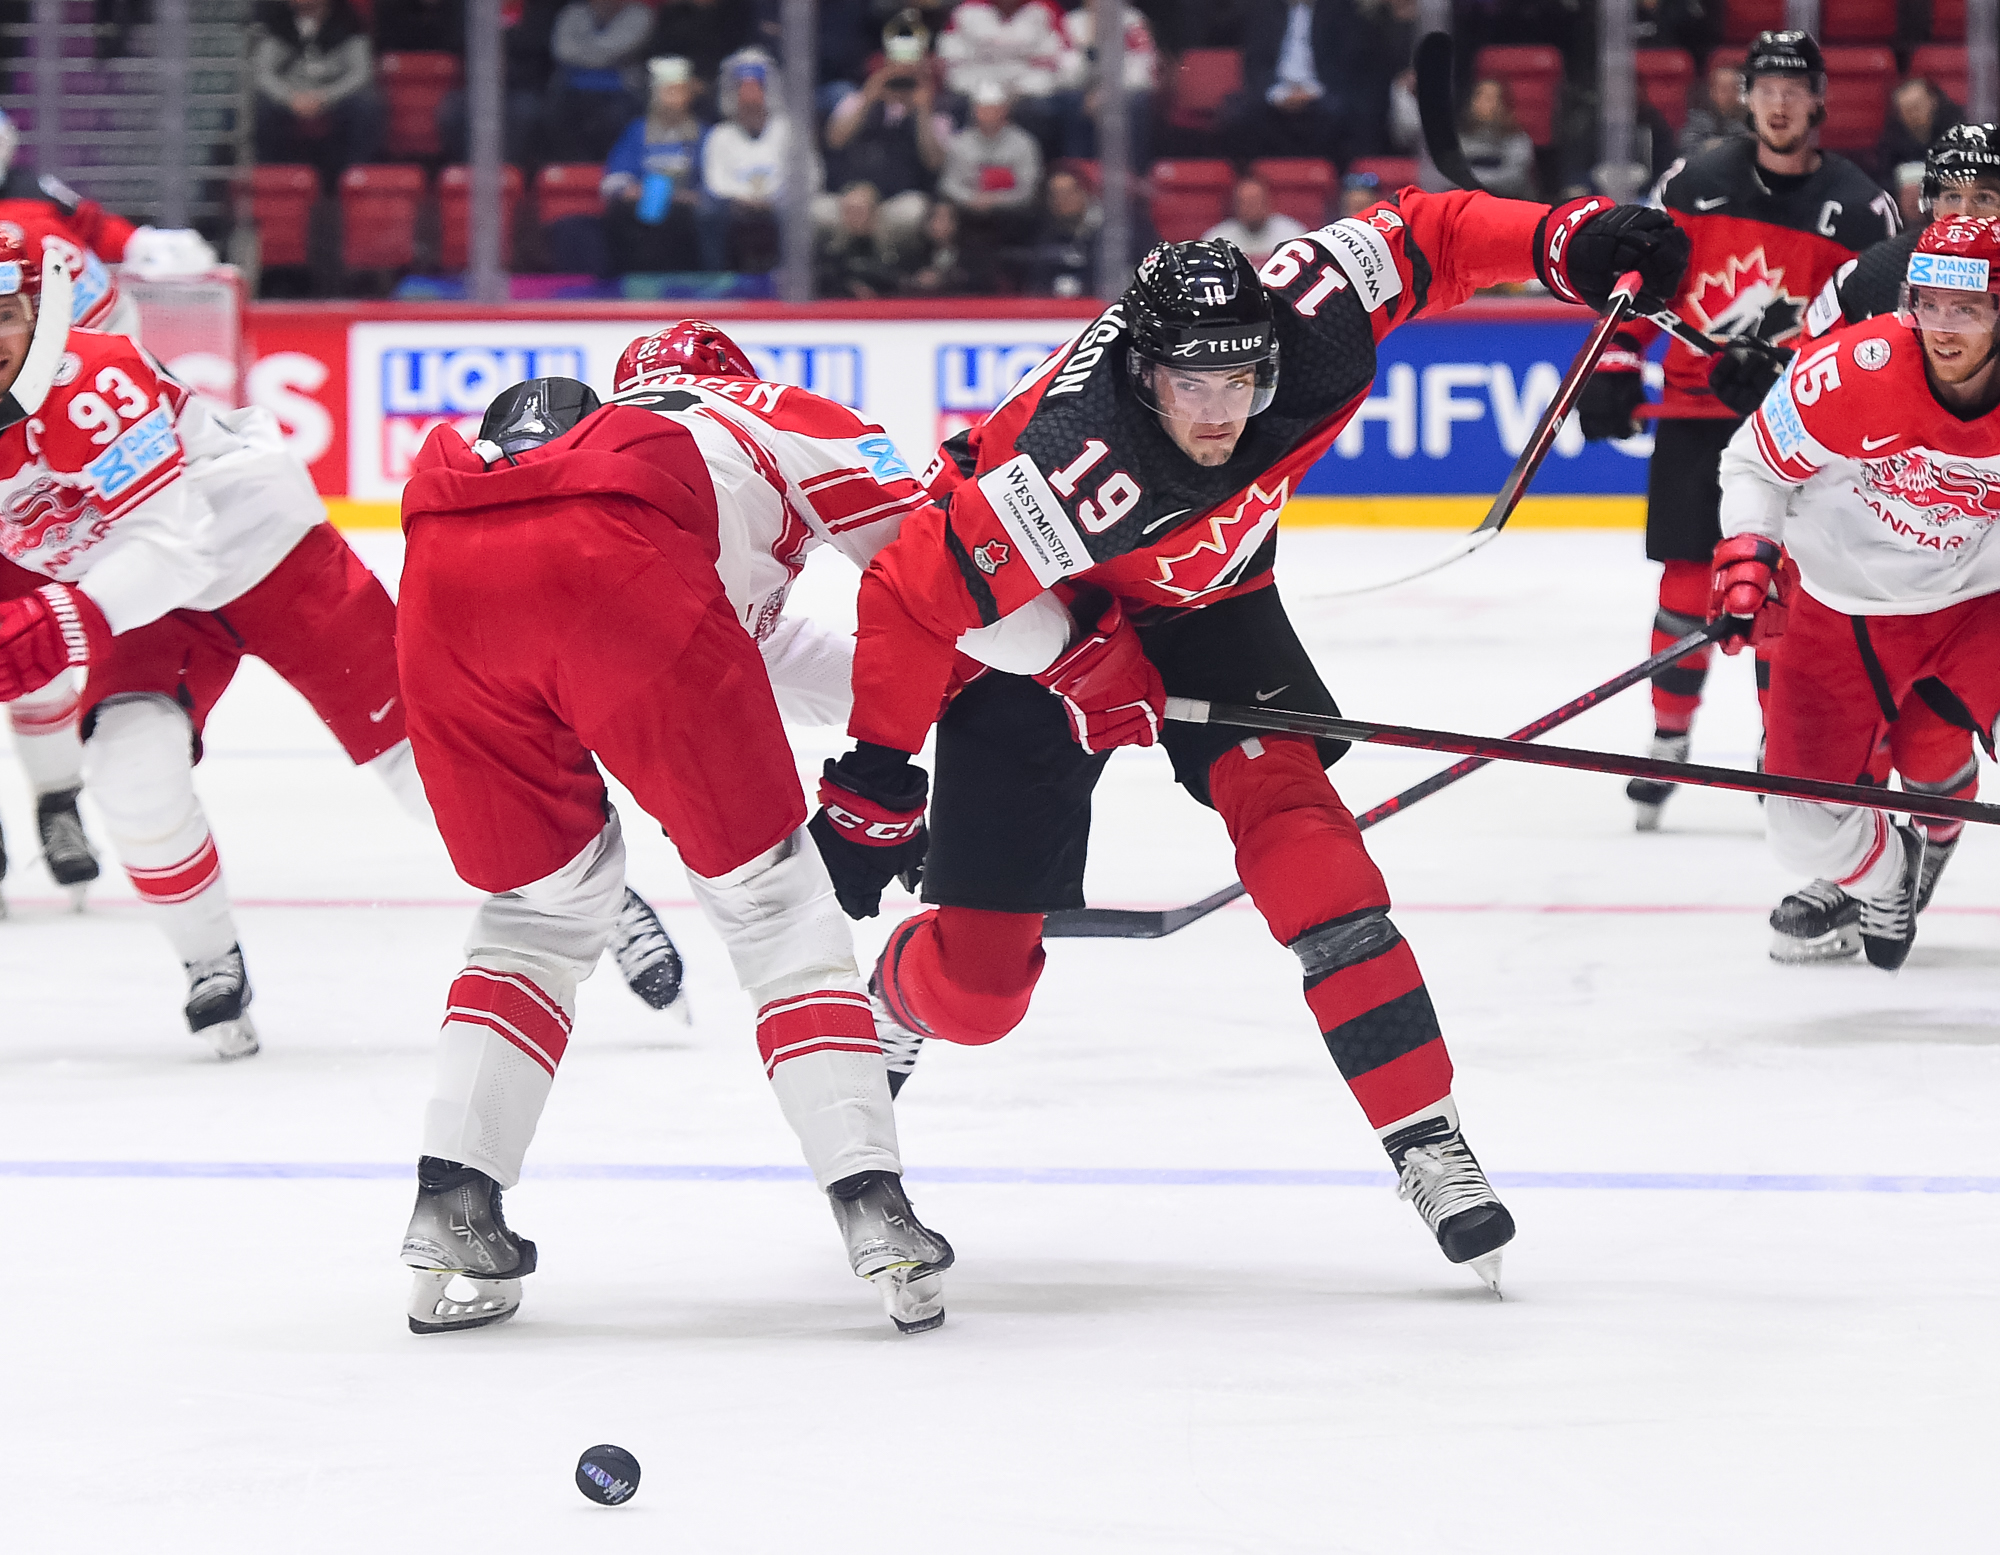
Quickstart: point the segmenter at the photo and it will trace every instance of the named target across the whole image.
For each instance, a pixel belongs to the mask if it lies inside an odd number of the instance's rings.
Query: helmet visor
[[[1224,425],[1248,420],[1269,407],[1275,395],[1278,379],[1278,352],[1274,341],[1269,355],[1255,362],[1209,368],[1186,368],[1149,361],[1133,354],[1129,359],[1133,389],[1139,401],[1167,421],[1189,425]]]
[[[1944,333],[1983,333],[1993,331],[2000,314],[2000,299],[1988,291],[1916,285],[1906,281],[1903,285],[1897,316],[1899,321],[1907,326]]]

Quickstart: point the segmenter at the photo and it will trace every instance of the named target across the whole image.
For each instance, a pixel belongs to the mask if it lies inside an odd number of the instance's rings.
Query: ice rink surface
[[[180,1028],[180,973],[120,877],[68,916],[37,864],[19,767],[0,759],[13,917],[0,926],[0,1292],[0,1548],[29,1552],[278,1551],[1096,1552],[1858,1552],[1990,1546],[2000,1268],[2000,839],[1973,827],[1899,977],[1853,964],[1793,971],[1767,961],[1765,915],[1786,888],[1747,795],[1681,792],[1660,835],[1635,835],[1619,778],[1492,767],[1371,834],[1447,1030],[1467,1132],[1520,1222],[1499,1301],[1441,1258],[1389,1174],[1299,1000],[1297,967],[1244,902],[1162,943],[1056,942],[1028,1022],[994,1048],[929,1047],[898,1114],[917,1207],[959,1250],[942,1331],[901,1340],[853,1276],[760,1072],[746,1006],[659,833],[626,801],[633,884],[659,904],[691,967],[692,1029],[646,1010],[607,967],[583,989],[578,1029],[509,1217],[542,1251],[515,1322],[422,1340],[406,1332],[398,1262],[434,1034],[473,900],[444,858],[265,669],[249,663],[212,723],[199,779],[240,911],[264,1053],[226,1068]],[[1519,532],[1436,578],[1381,596],[1313,604],[1310,593],[1441,549],[1442,532],[1288,532],[1278,570],[1297,624],[1351,715],[1505,733],[1644,656],[1654,575],[1634,533]],[[1222,826],[1173,787],[1162,755],[1121,752],[1100,788],[1090,890],[1096,903],[1176,905],[1232,878]],[[1746,766],[1757,727],[1747,659],[1721,662],[1696,737],[1695,759]],[[578,1452],[606,1440],[636,1453],[645,1478],[625,1508],[590,1506],[570,1482]],[[1450,760],[1363,748],[1333,774],[1357,811]],[[1565,729],[1563,743],[1642,750],[1649,710],[1638,689]],[[851,618],[852,571],[822,554],[794,598],[817,615]],[[398,538],[364,533],[356,543],[393,583]],[[830,730],[799,733],[802,770],[841,747]],[[857,934],[871,959],[907,897]]]

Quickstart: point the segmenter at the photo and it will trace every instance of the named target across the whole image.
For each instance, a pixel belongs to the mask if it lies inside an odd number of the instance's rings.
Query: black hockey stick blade
[[[1472,171],[1462,148],[1456,121],[1453,43],[1448,33],[1432,32],[1420,39],[1414,54],[1415,91],[1424,145],[1432,163],[1445,178],[1461,189],[1488,193]]]

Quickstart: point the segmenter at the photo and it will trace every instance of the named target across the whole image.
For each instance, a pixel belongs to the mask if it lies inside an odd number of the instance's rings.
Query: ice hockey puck
[[[635,1494],[640,1478],[640,1465],[630,1452],[616,1445],[602,1444],[584,1451],[578,1462],[575,1477],[578,1489],[588,1498],[603,1505],[612,1506],[623,1504]]]

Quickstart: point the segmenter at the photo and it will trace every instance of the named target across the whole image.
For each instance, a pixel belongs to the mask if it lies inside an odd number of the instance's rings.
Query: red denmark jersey
[[[44,252],[53,251],[65,261],[73,278],[72,323],[83,328],[102,328],[120,298],[115,274],[74,229],[57,206],[45,200],[0,199],[0,232],[17,240],[38,265]]]
[[[1800,332],[1808,306],[1841,266],[1865,248],[1900,230],[1896,203],[1852,163],[1834,153],[1823,153],[1820,167],[1800,185],[1777,191],[1756,163],[1757,141],[1743,137],[1671,165],[1653,197],[1689,235],[1692,251],[1675,312],[1699,331],[1716,336],[1754,335],[1771,342],[1791,342]],[[1712,359],[1675,340],[1666,351],[1663,417],[1738,419],[1708,388]],[[1626,331],[1648,346],[1661,331],[1643,320]]]
[[[1197,608],[1269,584],[1280,512],[1303,474],[1323,455],[1364,401],[1374,380],[1377,343],[1399,323],[1454,307],[1479,287],[1534,277],[1533,235],[1546,207],[1474,193],[1427,194],[1410,190],[1281,246],[1259,273],[1272,298],[1281,370],[1274,403],[1251,421],[1229,462],[1204,468],[1182,453],[1131,389],[1126,367],[1127,320],[1117,303],[1027,377],[985,421],[948,445],[926,476],[946,511],[920,509],[870,567],[862,582],[852,733],[859,738],[915,752],[940,708],[959,635],[995,623],[1060,583],[1089,583],[1120,597],[1135,611]]]

